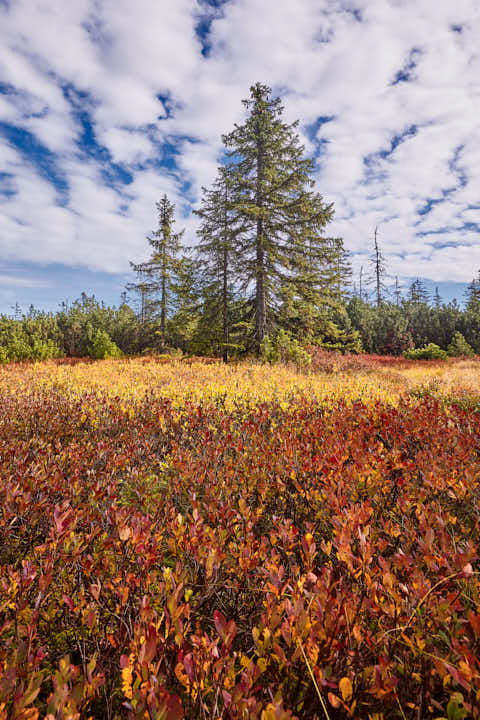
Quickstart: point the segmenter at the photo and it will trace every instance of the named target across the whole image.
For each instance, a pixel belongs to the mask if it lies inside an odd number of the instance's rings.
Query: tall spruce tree
[[[193,254],[191,248],[183,248],[182,254],[177,260],[174,274],[170,285],[169,314],[167,326],[167,334],[170,343],[184,351],[189,351],[196,333],[199,319],[201,287],[200,276],[200,265],[197,258]]]
[[[350,281],[351,271],[348,255],[344,248],[342,239],[320,237],[308,242],[306,254],[301,247],[297,262],[294,281],[289,280],[282,289],[283,301],[279,316],[282,326],[304,341],[317,342],[328,342],[340,332],[333,321],[343,307]]]
[[[166,327],[168,315],[175,297],[175,280],[178,274],[180,260],[179,257],[182,237],[185,231],[176,233],[172,230],[175,223],[175,205],[169,201],[165,193],[160,201],[155,204],[158,214],[158,229],[151,234],[147,239],[152,249],[152,254],[148,261],[138,264],[131,263],[132,267],[139,279],[138,283],[130,283],[127,289],[140,291],[143,299],[145,292],[150,299],[154,295],[156,300],[150,300],[150,307],[155,310],[160,320],[160,338],[162,348],[166,343]]]
[[[307,272],[308,257],[314,258],[316,262],[325,251],[326,241],[323,235],[323,227],[331,220],[333,213],[332,205],[326,205],[318,193],[312,192],[314,161],[304,156],[304,148],[296,131],[299,122],[288,124],[282,119],[283,109],[280,99],[272,97],[271,89],[265,85],[258,83],[251,87],[249,98],[243,101],[248,116],[244,123],[235,125],[234,130],[222,137],[227,150],[226,170],[232,197],[232,212],[236,218],[238,233],[235,245],[241,261],[239,267],[240,277],[245,286],[253,290],[252,304],[255,322],[253,343],[258,353],[268,333],[281,323],[278,313],[286,295],[307,302],[312,296],[312,289],[318,281],[317,270]]]
[[[203,297],[203,317],[208,327],[211,342],[220,345],[224,362],[228,362],[231,324],[231,309],[234,296],[233,286],[234,272],[234,254],[235,240],[238,235],[238,223],[235,215],[232,211],[228,175],[221,167],[212,189],[202,188],[203,194],[201,207],[193,212],[201,219],[201,224],[197,232],[200,241],[196,248],[201,275],[200,281]]]

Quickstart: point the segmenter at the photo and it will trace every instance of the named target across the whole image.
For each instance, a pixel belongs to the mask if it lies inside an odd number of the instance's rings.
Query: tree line
[[[396,281],[393,299],[387,297],[385,263],[375,228],[371,273],[361,271],[357,282],[353,283],[351,263],[341,238],[329,236],[326,231],[335,211],[314,188],[314,161],[306,155],[297,131],[298,122],[286,123],[280,98],[273,97],[269,87],[257,82],[244,102],[245,120],[222,137],[224,152],[213,185],[203,189],[199,207],[193,211],[199,220],[196,242],[188,246],[183,231],[176,231],[175,206],[165,194],[156,205],[158,225],[148,238],[150,257],[144,262],[131,262],[134,275],[118,308],[110,308],[86,295],[52,315],[32,309],[23,317],[0,317],[0,361],[47,358],[64,355],[97,357],[177,349],[185,353],[229,357],[247,354],[273,357],[279,345],[292,349],[315,345],[343,352],[400,353],[432,343],[447,351],[480,352],[480,278],[471,283],[464,311],[456,302],[445,304],[437,294],[432,303],[419,279],[403,295]]]

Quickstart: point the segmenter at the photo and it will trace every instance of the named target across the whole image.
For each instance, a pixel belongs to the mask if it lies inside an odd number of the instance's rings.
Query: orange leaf
[[[127,526],[121,526],[123,527],[119,527],[119,534],[120,538],[122,541],[126,541],[130,536],[131,532],[130,528]]]
[[[348,701],[351,699],[353,692],[353,688],[351,680],[346,676],[340,679],[339,685],[339,689],[341,693],[342,697],[344,701]]]
[[[341,700],[334,694],[330,692],[328,694],[328,699],[331,705],[336,709],[340,708],[341,706]]]

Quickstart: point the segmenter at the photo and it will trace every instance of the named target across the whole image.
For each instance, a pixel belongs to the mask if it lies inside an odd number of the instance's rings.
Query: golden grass
[[[37,391],[52,390],[73,397],[83,396],[88,403],[88,394],[122,397],[129,406],[146,395],[169,398],[175,406],[182,407],[188,402],[223,401],[227,408],[250,405],[276,398],[287,405],[300,394],[327,402],[341,399],[348,403],[359,400],[368,403],[378,400],[395,404],[403,394],[427,386],[439,396],[465,394],[480,395],[480,364],[466,360],[451,364],[426,366],[422,365],[405,368],[365,370],[331,373],[318,372],[280,365],[273,366],[252,362],[227,365],[211,365],[195,362],[188,364],[175,360],[169,363],[159,363],[153,358],[126,358],[117,360],[63,364],[52,361],[20,365],[0,366],[0,388],[4,393],[21,394]]]

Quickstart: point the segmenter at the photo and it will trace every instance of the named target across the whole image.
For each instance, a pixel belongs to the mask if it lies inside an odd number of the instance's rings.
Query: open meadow
[[[149,358],[0,365],[0,719],[152,718],[156,720],[203,719],[329,719],[400,720],[480,718],[480,567],[479,563],[480,459],[480,361],[417,362],[386,358],[317,354],[309,368],[249,363],[228,365]]]

